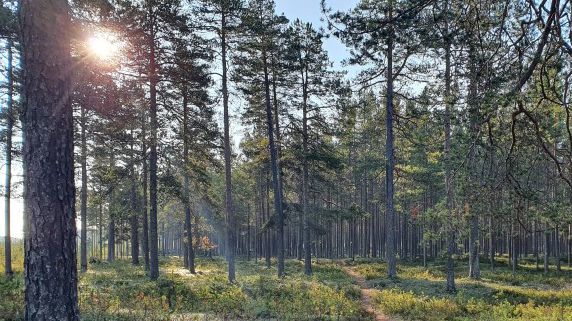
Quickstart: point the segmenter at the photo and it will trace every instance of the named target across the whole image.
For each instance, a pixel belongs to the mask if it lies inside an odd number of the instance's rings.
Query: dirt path
[[[354,279],[360,287],[361,291],[361,303],[363,308],[372,316],[373,316],[375,321],[397,321],[385,315],[376,309],[373,302],[374,290],[368,287],[366,281],[363,276],[362,276],[350,267],[343,267],[344,271]]]

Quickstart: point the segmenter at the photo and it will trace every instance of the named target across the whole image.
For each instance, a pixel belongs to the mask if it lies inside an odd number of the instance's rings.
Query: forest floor
[[[364,277],[353,269],[354,268],[344,267],[344,271],[353,278],[360,288],[361,290],[361,302],[363,309],[373,316],[375,321],[392,321],[392,319],[377,309],[373,301],[376,294],[375,289],[370,288],[366,281]]]
[[[439,321],[443,320],[490,321],[572,321],[572,269],[566,266],[562,266],[562,273],[555,272],[555,266],[550,266],[551,271],[546,276],[530,261],[522,260],[514,276],[508,266],[508,259],[500,257],[493,273],[489,265],[481,263],[481,280],[474,280],[467,278],[468,270],[466,260],[456,263],[456,277],[457,293],[453,295],[445,292],[445,269],[444,262],[431,262],[427,268],[409,262],[398,262],[398,278],[392,281],[386,277],[386,265],[377,260],[358,259],[354,262],[346,261],[352,272],[366,279],[364,287],[371,289],[369,294],[376,310],[397,320],[416,320]]]
[[[314,273],[312,277],[303,276],[303,263],[295,260],[286,260],[286,277],[282,280],[276,277],[274,265],[268,270],[263,262],[239,260],[237,264],[237,282],[229,285],[226,279],[226,265],[221,258],[210,259],[202,258],[197,259],[197,274],[193,275],[181,267],[181,258],[161,258],[161,275],[158,281],[149,281],[142,266],[132,266],[127,260],[119,260],[111,264],[105,263],[90,264],[88,272],[79,274],[79,303],[83,321],[124,321],[147,320],[154,321],[231,320],[458,320],[498,321],[509,320],[572,321],[572,270],[565,266],[562,273],[552,272],[546,275],[527,264],[521,265],[514,276],[508,268],[505,259],[500,258],[494,274],[485,263],[481,265],[482,279],[478,281],[467,279],[467,265],[463,262],[457,262],[457,295],[445,293],[444,266],[439,262],[434,262],[426,268],[406,262],[399,262],[397,280],[386,279],[386,265],[379,260],[367,259],[336,261],[321,259],[314,263]],[[0,276],[0,320],[22,320],[24,287],[21,270],[10,280]]]

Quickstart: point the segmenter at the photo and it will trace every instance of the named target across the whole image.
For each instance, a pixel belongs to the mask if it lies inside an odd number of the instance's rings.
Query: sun
[[[97,33],[88,38],[87,43],[88,49],[91,54],[96,57],[102,60],[111,60],[117,58],[120,52],[121,45],[119,41],[116,36],[110,33]]]

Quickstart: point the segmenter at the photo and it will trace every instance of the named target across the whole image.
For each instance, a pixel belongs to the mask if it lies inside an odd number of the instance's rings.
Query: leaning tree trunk
[[[73,125],[71,99],[71,75],[70,34],[71,26],[68,2],[64,0],[22,0],[20,11],[22,51],[23,79],[23,108],[22,119],[24,143],[23,147],[25,219],[25,259],[24,263],[25,289],[25,320],[30,321],[56,320],[61,321],[78,320],[77,290],[76,225],[73,153]]]
[[[13,96],[14,92],[13,69],[13,61],[12,51],[13,43],[10,38],[7,45],[7,49],[8,55],[7,60],[7,71],[8,93],[7,101],[6,124],[6,143],[5,176],[5,241],[4,245],[5,249],[5,275],[9,276],[13,275],[11,257],[11,240],[10,221],[11,215],[10,211],[11,187],[11,179],[12,143],[13,125],[14,121],[13,116]]]

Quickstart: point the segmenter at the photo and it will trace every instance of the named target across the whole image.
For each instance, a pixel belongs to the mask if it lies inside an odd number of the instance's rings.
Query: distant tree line
[[[159,255],[181,255],[188,271],[195,273],[195,255],[224,255],[228,263],[228,281],[235,282],[235,257],[265,261],[269,268],[275,256],[278,276],[284,276],[284,258],[303,259],[305,274],[312,275],[312,259],[371,257],[388,261],[388,278],[397,277],[398,258],[426,265],[429,260],[446,260],[447,290],[455,293],[454,257],[469,261],[469,277],[480,279],[480,262],[487,261],[494,270],[496,256],[506,255],[515,274],[521,259],[530,259],[548,273],[551,259],[559,272],[563,263],[572,265],[572,134],[570,105],[572,42],[570,28],[572,9],[569,1],[507,1],[405,0],[361,1],[350,11],[336,11],[321,1],[326,30],[276,12],[274,0],[179,0],[107,1],[23,0],[18,3],[4,0],[0,17],[3,63],[2,137],[5,167],[6,275],[12,275],[10,256],[10,211],[12,160],[21,161],[24,167],[26,320],[78,320],[76,250],[81,271],[89,270],[89,261],[129,257],[134,265],[143,264],[151,279],[159,278]],[[350,57],[343,64],[361,67],[355,78],[334,65],[323,45],[327,36],[336,37],[350,49]],[[92,38],[106,38],[113,53],[101,55],[89,44]],[[82,225],[76,246],[76,207]],[[23,146],[14,143],[12,137],[23,137]]]

